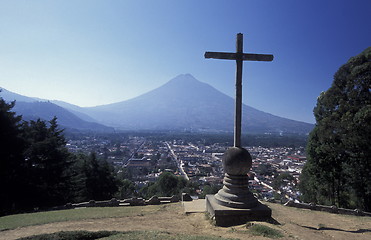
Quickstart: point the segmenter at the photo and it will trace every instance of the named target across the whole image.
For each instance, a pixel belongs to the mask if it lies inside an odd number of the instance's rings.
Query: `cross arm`
[[[205,52],[204,57],[207,58],[220,59],[235,60],[237,57],[236,53],[219,52]]]
[[[247,54],[243,54],[243,60],[258,61],[272,61],[274,57],[273,55],[269,54],[257,54],[245,53]]]
[[[269,54],[261,54],[241,53],[237,53],[219,52],[205,52],[204,57],[206,58],[219,59],[234,60],[241,59],[240,55],[241,57],[242,55],[242,60],[257,61],[272,61],[273,59],[273,55]]]

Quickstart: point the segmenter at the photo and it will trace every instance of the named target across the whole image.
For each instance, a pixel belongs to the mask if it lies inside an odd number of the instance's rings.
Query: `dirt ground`
[[[197,213],[185,214],[180,204],[165,206],[162,211],[149,214],[128,217],[116,218],[93,219],[81,221],[73,221],[52,223],[41,225],[25,227],[0,232],[0,240],[11,240],[33,235],[63,231],[73,231],[77,230],[98,231],[102,230],[115,231],[152,230],[176,233],[198,235],[209,235],[241,239],[268,239],[261,236],[253,236],[246,231],[245,225],[226,228],[213,226],[203,213]],[[340,239],[346,240],[353,239],[362,239],[366,240],[371,239],[371,217],[361,217],[333,214],[287,207],[277,204],[265,203],[273,210],[273,218],[279,223],[275,224],[260,222],[258,224],[263,224],[279,230],[286,236],[280,239]]]

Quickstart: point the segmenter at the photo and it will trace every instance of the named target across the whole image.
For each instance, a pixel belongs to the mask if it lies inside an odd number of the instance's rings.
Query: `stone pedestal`
[[[258,201],[258,202],[254,207],[245,209],[228,207],[219,204],[215,199],[215,195],[206,195],[206,209],[207,211],[215,221],[215,224],[218,226],[226,227],[244,224],[249,221],[260,221],[269,220],[271,217],[271,209]]]
[[[267,220],[271,218],[271,209],[258,201],[249,190],[248,185],[248,178],[247,174],[250,169],[252,164],[252,160],[250,155],[246,149],[236,147],[232,147],[225,152],[223,158],[223,166],[225,173],[223,184],[223,188],[215,195],[207,195],[206,200],[206,204],[207,210],[218,226],[230,226],[242,224],[254,220]]]

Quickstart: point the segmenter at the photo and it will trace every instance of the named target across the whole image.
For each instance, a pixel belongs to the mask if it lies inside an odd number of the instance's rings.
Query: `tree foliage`
[[[307,148],[308,160],[302,172],[300,188],[303,194],[303,200],[327,204],[333,204],[342,207],[355,207],[370,211],[371,207],[371,104],[371,47],[352,58],[336,72],[332,86],[318,97],[317,104],[314,110],[316,125],[309,137]]]
[[[204,199],[205,199],[206,195],[211,194],[215,194],[224,186],[221,184],[207,184],[203,186],[202,192],[199,197],[199,198]]]
[[[24,140],[26,144],[26,148],[23,154],[24,160],[24,165],[26,174],[24,176],[27,180],[24,193],[27,197],[27,205],[34,207],[38,207],[55,206],[65,204],[69,199],[69,189],[71,184],[70,180],[69,169],[72,163],[71,155],[65,146],[66,142],[62,133],[63,131],[58,128],[57,120],[55,117],[48,123],[39,119],[35,121],[25,122],[21,125]]]
[[[163,172],[159,177],[155,183],[152,183],[147,186],[143,187],[140,191],[140,193],[143,197],[148,198],[152,197],[153,196],[167,196],[180,195],[180,194],[187,185],[188,182],[183,177],[177,176],[169,172]]]
[[[0,214],[4,214],[19,211],[23,211],[41,207],[47,207],[54,206],[65,203],[69,197],[69,187],[72,183],[69,180],[68,170],[71,164],[70,159],[70,155],[65,146],[66,143],[61,130],[58,129],[56,117],[47,123],[40,120],[27,122],[23,122],[21,117],[12,112],[15,102],[7,103],[0,97],[0,138],[1,142],[0,147],[0,182],[1,186],[0,207]]]
[[[55,117],[48,122],[39,119],[35,121],[24,122],[21,117],[12,112],[15,102],[7,103],[0,97],[0,211],[0,215],[31,210],[39,208],[47,208],[62,205],[69,202],[87,200],[106,200],[112,198],[118,189],[116,176],[110,165],[105,161],[98,159],[94,153],[89,156],[82,155],[76,156],[68,152],[62,129],[60,130]]]
[[[21,116],[16,116],[16,114],[10,110],[15,106],[15,102],[13,102],[8,104],[0,97],[0,190],[0,215],[4,213],[8,212],[17,207],[18,203],[18,199],[20,199],[22,195],[19,190],[24,183],[21,179],[24,174],[23,161],[23,153],[25,146],[23,138],[22,140],[20,127]]]
[[[85,182],[84,189],[85,187],[86,197],[85,195],[86,200],[104,200],[111,199],[114,195],[118,189],[118,182],[115,176],[114,170],[112,168],[107,162],[107,161],[102,159],[98,159],[95,153],[91,153],[89,157],[85,158],[83,164],[82,173],[84,174]]]
[[[118,191],[115,196],[119,199],[125,199],[129,198],[137,196],[136,195],[135,188],[135,184],[131,181],[128,179],[124,179],[119,181],[119,186]]]

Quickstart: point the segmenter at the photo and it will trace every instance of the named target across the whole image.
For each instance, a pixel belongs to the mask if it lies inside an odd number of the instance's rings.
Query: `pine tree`
[[[62,134],[63,130],[59,130],[56,117],[47,123],[39,119],[35,121],[26,122],[22,125],[23,135],[27,143],[26,149],[24,153],[28,181],[26,192],[28,207],[48,207],[61,205],[70,200],[70,191],[71,178],[69,170],[72,164],[72,158],[65,145],[66,143],[64,136]]]
[[[95,153],[91,153],[88,157],[85,158],[82,169],[85,175],[85,194],[86,192],[85,200],[107,200],[112,198],[118,189],[118,181],[116,178],[114,171],[110,165],[104,160],[98,159]]]
[[[0,97],[0,190],[0,215],[8,213],[18,208],[19,201],[22,196],[24,168],[23,163],[23,156],[22,154],[25,144],[23,140],[20,136],[21,132],[20,128],[21,116],[16,116],[15,112],[11,111],[15,104],[15,102],[7,103]]]

